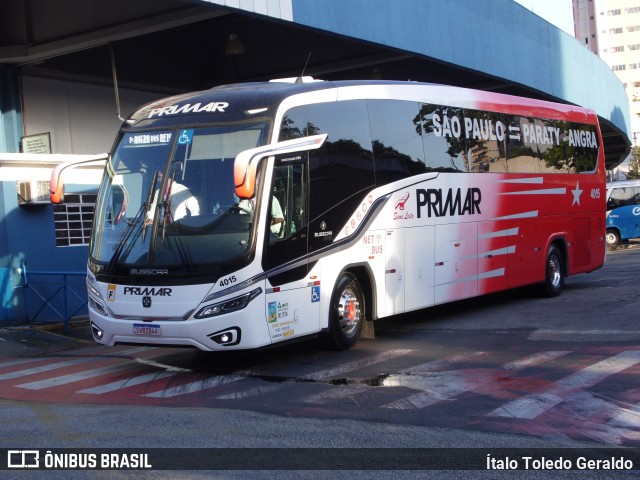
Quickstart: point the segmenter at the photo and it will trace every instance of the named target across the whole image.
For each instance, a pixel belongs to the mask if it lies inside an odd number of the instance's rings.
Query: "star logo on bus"
[[[579,182],[577,182],[576,185],[575,189],[571,191],[573,195],[573,199],[572,206],[576,204],[578,204],[579,207],[580,205],[580,197],[583,191],[579,187]]]

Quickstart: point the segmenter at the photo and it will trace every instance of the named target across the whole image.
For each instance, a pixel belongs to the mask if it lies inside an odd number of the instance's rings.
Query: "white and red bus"
[[[95,340],[104,344],[129,343],[195,346],[203,350],[255,348],[318,334],[339,350],[356,344],[365,322],[454,301],[537,283],[548,297],[560,294],[566,276],[596,270],[605,260],[605,172],[602,140],[596,115],[580,107],[446,86],[403,82],[328,82],[305,80],[232,85],[168,98],[142,107],[124,122],[106,166],[97,201],[88,262],[89,315]]]

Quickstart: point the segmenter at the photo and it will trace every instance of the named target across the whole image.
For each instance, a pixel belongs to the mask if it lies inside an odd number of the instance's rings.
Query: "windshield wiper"
[[[127,226],[124,233],[119,241],[107,267],[107,271],[113,271],[128,241],[131,237],[135,227],[140,225],[144,227],[144,220],[139,224],[139,220],[143,213],[147,212],[146,204],[142,204],[136,215],[133,220],[127,220]]]
[[[152,196],[154,192],[158,177],[158,170],[154,174],[150,187],[147,194],[147,201],[143,203],[133,219],[134,220],[129,220],[125,219],[127,226],[121,237],[111,258],[110,259],[107,271],[113,271],[126,246],[134,231],[135,227],[140,226],[140,228],[144,228],[143,235],[143,242],[146,231],[146,218],[152,202]],[[142,222],[139,224],[141,216],[143,217]]]
[[[156,204],[156,211],[154,217],[154,226],[152,232],[152,236],[149,249],[149,261],[152,261],[154,257],[158,233],[156,229],[161,228],[161,237],[162,245],[165,245],[166,239],[166,233],[169,223],[173,224],[174,235],[173,236],[178,254],[183,265],[185,265],[188,271],[196,271],[188,250],[184,244],[179,228],[179,223],[176,222],[171,211],[171,191],[174,185],[175,175],[176,171],[174,170],[172,175],[167,183],[167,187],[164,187],[166,194],[162,200],[159,197]],[[158,218],[162,219],[162,223],[161,227],[158,226]]]

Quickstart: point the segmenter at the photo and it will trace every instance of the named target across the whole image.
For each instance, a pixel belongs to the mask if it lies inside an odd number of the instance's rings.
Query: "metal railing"
[[[27,271],[26,262],[23,262],[20,269],[22,278],[23,297],[27,322],[32,323],[39,321],[47,322],[63,320],[65,332],[70,320],[82,312],[87,306],[86,281],[85,283],[86,272],[50,271]]]

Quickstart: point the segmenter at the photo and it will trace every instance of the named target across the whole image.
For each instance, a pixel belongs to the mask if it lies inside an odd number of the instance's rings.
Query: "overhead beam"
[[[30,45],[15,45],[0,47],[0,63],[27,65],[40,62],[50,58],[96,47],[117,41],[161,31],[227,15],[228,11],[211,9],[210,7],[191,7],[180,11],[164,14],[115,25],[88,33],[70,36],[50,42]]]

